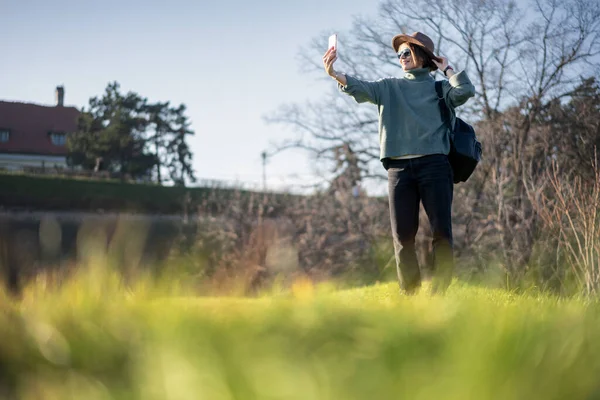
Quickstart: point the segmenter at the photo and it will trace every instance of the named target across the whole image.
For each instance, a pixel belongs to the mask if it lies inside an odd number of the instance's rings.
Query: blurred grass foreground
[[[458,279],[444,296],[430,295],[426,286],[416,297],[399,294],[397,283],[379,283],[395,277],[385,200],[365,198],[339,199],[325,194],[308,198],[271,199],[267,196],[237,192],[222,202],[216,193],[193,215],[125,215],[31,212],[12,213],[0,218],[0,265],[7,289],[0,291],[0,399],[207,399],[211,400],[274,399],[600,399],[600,306],[597,295],[598,279],[596,220],[579,219],[590,246],[580,253],[559,253],[560,244],[550,240],[539,245],[539,255],[555,257],[560,272],[546,275],[555,265],[537,270],[533,261],[529,268],[535,284],[514,285],[506,269],[487,267],[486,279],[474,280],[497,288],[469,285]],[[469,276],[469,264],[462,258],[456,275]],[[564,244],[572,243],[569,234],[574,231],[562,230]],[[594,261],[587,265],[568,255],[582,256]],[[560,282],[554,292],[543,283]],[[559,221],[557,208],[546,218]],[[557,230],[548,230],[551,240]]]
[[[276,290],[251,298],[185,296],[168,283],[140,277],[128,284],[119,273],[103,264],[102,257],[93,258],[59,285],[49,285],[43,278],[29,283],[19,298],[3,296],[0,329],[0,399],[13,399],[371,399],[600,399],[600,309],[595,300],[562,299],[536,294],[514,294],[501,290],[480,288],[455,282],[445,296],[432,296],[425,288],[413,298],[399,294],[395,283],[342,290],[300,279],[287,290]]]

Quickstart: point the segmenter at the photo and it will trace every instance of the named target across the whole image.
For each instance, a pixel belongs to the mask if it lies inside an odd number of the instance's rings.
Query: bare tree
[[[550,131],[543,120],[552,104],[570,100],[583,77],[597,76],[600,64],[600,3],[596,0],[534,0],[524,3],[508,0],[385,0],[379,4],[377,15],[371,18],[358,17],[349,31],[340,35],[340,60],[337,69],[364,79],[374,79],[402,73],[389,43],[397,32],[423,31],[432,37],[440,54],[447,56],[455,68],[466,70],[477,89],[476,99],[459,111],[476,125],[484,147],[484,160],[469,183],[456,186],[455,219],[459,249],[476,246],[499,251],[507,272],[515,273],[528,263],[539,229],[539,219],[527,195],[527,187],[546,184],[545,172],[557,143],[547,140]],[[322,100],[304,105],[284,105],[267,121],[286,125],[295,129],[298,136],[276,146],[280,150],[292,147],[305,149],[322,161],[333,163],[335,148],[348,143],[358,156],[363,179],[384,177],[379,160],[376,109],[356,104],[332,89]],[[308,48],[302,49],[300,55],[307,72],[324,78],[320,57],[324,51],[325,35],[314,38]]]

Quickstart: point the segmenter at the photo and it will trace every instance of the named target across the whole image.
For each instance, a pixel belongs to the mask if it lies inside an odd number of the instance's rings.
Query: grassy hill
[[[275,291],[258,298],[226,298],[187,296],[173,284],[158,286],[142,280],[134,287],[124,287],[118,276],[94,267],[56,291],[41,280],[27,290],[19,301],[4,300],[0,326],[0,363],[4,366],[0,389],[5,398],[38,399],[249,399],[600,399],[600,309],[597,302],[578,299],[561,300],[540,295],[520,295],[455,283],[445,296],[430,296],[426,289],[412,298],[399,294],[395,283],[348,290],[335,290],[298,281],[290,291]]]

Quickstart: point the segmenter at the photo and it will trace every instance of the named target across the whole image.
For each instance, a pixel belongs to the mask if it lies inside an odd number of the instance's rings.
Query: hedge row
[[[108,211],[155,213],[167,214],[180,213],[186,208],[191,212],[199,205],[218,200],[225,200],[231,196],[252,196],[252,192],[228,188],[206,188],[168,187],[152,184],[129,183],[118,181],[97,180],[11,174],[0,174],[0,205],[6,209],[36,210],[95,211],[101,210]],[[284,197],[289,195],[280,195]]]

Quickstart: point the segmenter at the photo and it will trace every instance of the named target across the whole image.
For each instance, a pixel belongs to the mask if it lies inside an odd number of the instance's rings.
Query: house
[[[55,106],[49,106],[27,103],[0,101],[0,169],[17,170],[22,170],[29,167],[40,168],[67,168],[67,157],[66,139],[68,134],[76,131],[78,117],[80,113],[75,107],[64,107],[64,87],[58,86],[56,90],[56,102]]]

